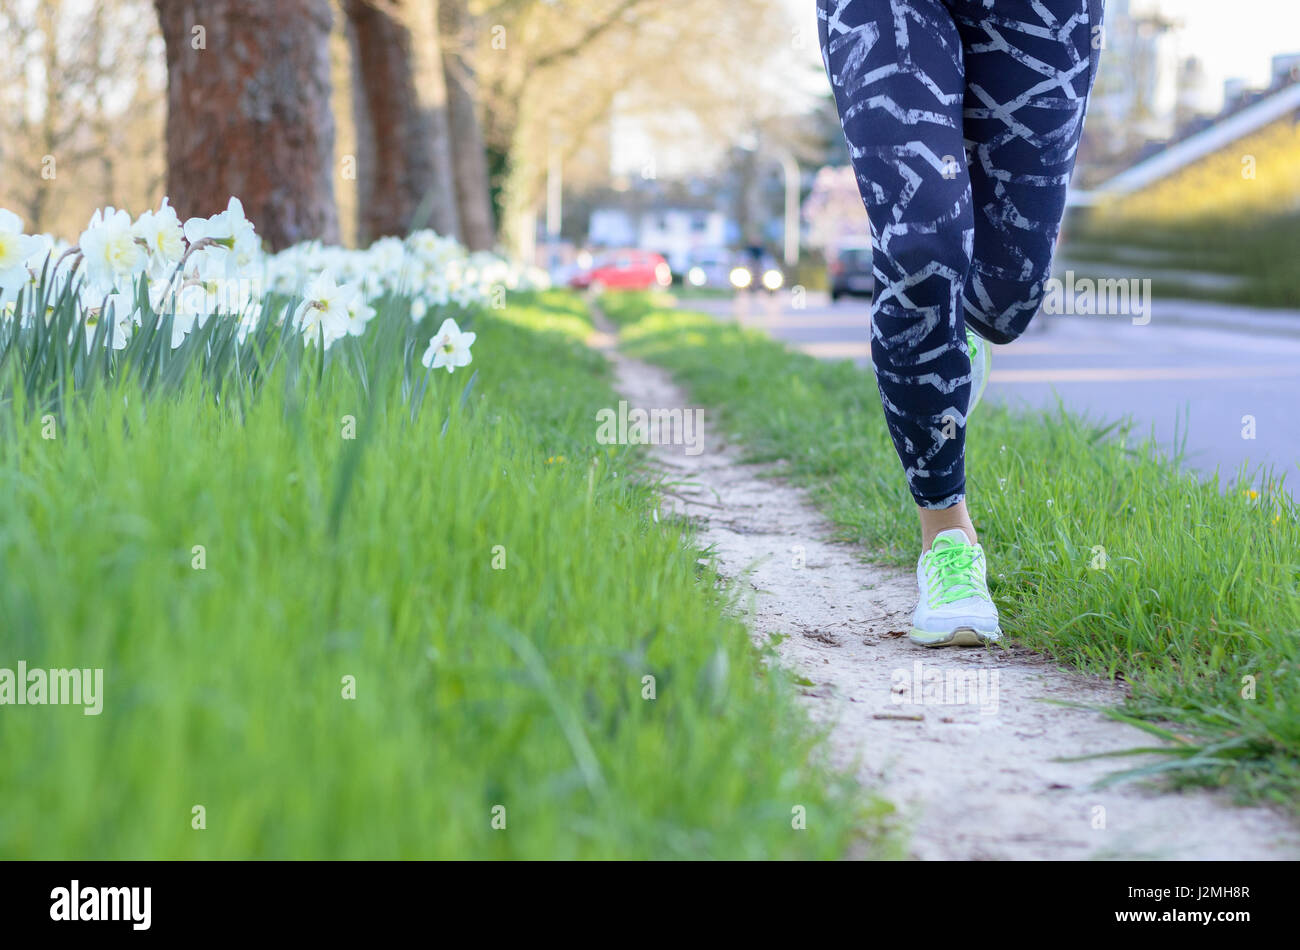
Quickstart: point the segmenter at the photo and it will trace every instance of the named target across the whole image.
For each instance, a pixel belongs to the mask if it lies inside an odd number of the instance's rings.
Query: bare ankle
[[[922,551],[928,551],[937,535],[946,530],[957,528],[962,529],[972,544],[978,543],[978,537],[964,500],[948,508],[942,509],[932,509],[918,508],[922,539]]]

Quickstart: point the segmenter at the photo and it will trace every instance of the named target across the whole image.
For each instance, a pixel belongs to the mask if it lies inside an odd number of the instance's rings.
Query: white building
[[[1273,56],[1271,60],[1271,82],[1275,85],[1284,81],[1288,81],[1294,77],[1300,76],[1300,52]]]

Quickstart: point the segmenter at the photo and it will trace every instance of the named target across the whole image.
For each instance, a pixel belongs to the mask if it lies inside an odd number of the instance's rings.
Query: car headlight
[[[751,273],[747,268],[741,267],[736,267],[731,270],[729,277],[731,283],[736,289],[741,290],[748,288],[752,284],[753,277]]]
[[[762,279],[763,286],[770,291],[777,291],[783,284],[783,274],[778,270],[774,269],[770,269],[764,272]]]
[[[694,265],[688,272],[687,279],[690,284],[696,287],[701,287],[706,283],[707,277],[703,268]]]
[[[670,266],[666,263],[661,261],[655,265],[654,271],[657,282],[662,286],[669,286],[672,281],[672,274]]]

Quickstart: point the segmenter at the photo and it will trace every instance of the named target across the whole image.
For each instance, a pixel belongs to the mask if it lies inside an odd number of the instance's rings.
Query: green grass
[[[1256,496],[1187,474],[1130,433],[1063,413],[1019,414],[983,403],[969,436],[968,501],[990,558],[990,586],[1014,640],[1085,670],[1126,679],[1133,692],[1124,714],[1149,723],[1173,722],[1177,737],[1162,768],[1179,780],[1232,785],[1242,793],[1298,806],[1300,787],[1300,524],[1296,506],[1274,481]],[[700,402],[721,408],[725,422],[759,460],[781,460],[790,476],[807,486],[845,535],[900,565],[914,562],[918,528],[871,377],[845,362],[828,363],[788,350],[767,337],[699,314],[666,310],[663,298],[609,294],[602,307],[621,326],[625,352],[669,367]]]
[[[685,284],[673,287],[672,291],[677,298],[685,300],[710,300],[725,299],[734,295],[731,289],[712,287],[698,288]]]
[[[468,316],[476,333],[473,389],[467,373],[427,375],[404,340],[427,339],[438,313],[413,337],[404,300],[387,299],[367,336],[337,344],[323,363],[311,350],[226,374],[241,383],[216,387],[197,358],[166,387],[143,387],[137,374],[116,373],[70,394],[65,373],[28,393],[16,360],[0,416],[0,666],[104,668],[104,704],[99,717],[72,706],[0,706],[0,858],[705,858],[840,857],[856,840],[877,854],[893,854],[877,826],[887,808],[826,767],[787,677],[769,672],[715,591],[717,578],[676,524],[657,522],[655,487],[641,478],[636,450],[595,444],[595,410],[615,402],[603,360],[580,343],[589,322],[571,296],[552,293]],[[40,417],[58,391],[54,439]],[[794,807],[806,808],[808,830],[792,830]],[[206,830],[192,828],[193,807],[206,809]],[[494,806],[505,806],[506,829],[492,828]],[[643,699],[645,676],[655,677],[656,699]],[[344,698],[344,677],[355,677],[355,699]]]
[[[1283,214],[1270,217],[1234,218],[1204,218],[1163,226],[1153,222],[1138,226],[1127,222],[1117,234],[1116,227],[1082,217],[1070,231],[1071,244],[1066,251],[1076,250],[1091,260],[1124,266],[1140,277],[1143,266],[1231,275],[1243,278],[1242,284],[1229,288],[1204,288],[1155,280],[1152,288],[1157,294],[1198,298],[1266,307],[1300,309],[1300,269],[1296,265],[1296,248],[1300,246],[1300,214]],[[1161,262],[1153,265],[1128,259],[1124,248],[1137,247],[1161,252]]]

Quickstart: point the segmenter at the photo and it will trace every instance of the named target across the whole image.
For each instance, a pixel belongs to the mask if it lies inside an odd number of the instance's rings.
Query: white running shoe
[[[968,328],[966,332],[971,366],[971,390],[970,399],[966,415],[969,416],[981,399],[991,372],[991,345]]]
[[[982,545],[972,544],[963,529],[954,528],[939,532],[929,550],[920,557],[917,568],[919,598],[909,639],[916,644],[933,647],[953,645],[974,646],[998,641],[1001,637],[998,614],[987,588],[985,559]]]

